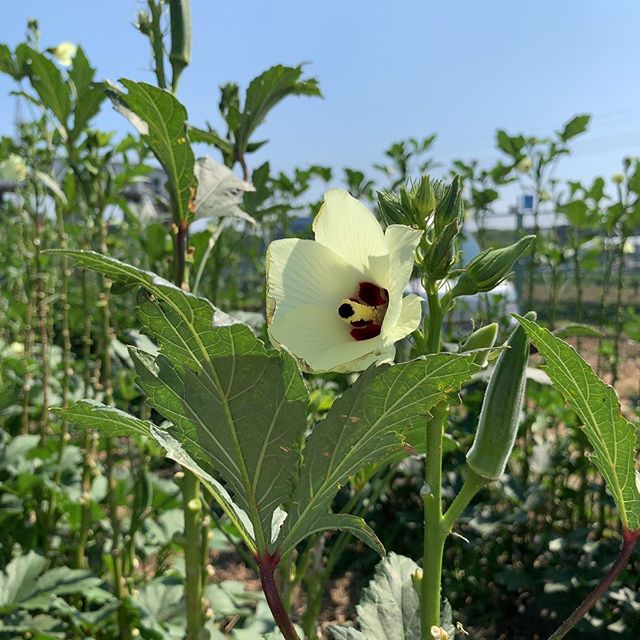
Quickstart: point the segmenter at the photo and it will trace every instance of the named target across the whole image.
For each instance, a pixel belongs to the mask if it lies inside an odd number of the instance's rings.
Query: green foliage
[[[403,443],[403,435],[409,434],[419,424],[423,427],[430,409],[456,391],[478,368],[470,355],[438,354],[391,367],[370,368],[333,405],[326,418],[314,428],[304,448],[300,477],[292,503],[292,509],[283,527],[279,541],[286,552],[312,532],[355,525],[354,535],[368,536],[367,543],[372,544],[371,534],[352,518],[329,513],[331,502],[338,488],[360,469],[398,451]],[[377,542],[373,548],[381,550]]]
[[[117,109],[132,122],[163,168],[167,177],[167,187],[170,195],[171,213],[176,223],[189,223],[193,218],[195,207],[195,198],[197,183],[194,171],[195,159],[188,136],[186,121],[187,113],[183,105],[169,92],[146,83],[120,79],[121,83],[127,91],[126,94],[113,85],[107,93]]]
[[[555,385],[580,417],[586,435],[594,451],[592,459],[606,481],[609,490],[614,498],[623,527],[633,531],[640,529],[640,501],[639,476],[636,466],[636,437],[634,425],[624,418],[614,389],[598,378],[591,368],[572,347],[532,321],[518,317],[519,321],[546,361],[546,370]]]
[[[360,629],[334,625],[329,627],[330,640],[397,640],[400,636],[405,640],[421,640],[419,598],[412,581],[412,575],[420,569],[412,559],[392,553],[378,564],[374,577],[364,591],[360,603],[357,607],[357,622]],[[442,609],[441,625],[451,640],[456,637],[455,629],[451,621],[451,608],[446,602]]]
[[[245,163],[244,155],[258,150],[267,141],[251,142],[251,137],[259,125],[264,121],[270,110],[289,95],[322,97],[316,78],[302,78],[303,70],[302,65],[291,67],[277,65],[270,68],[252,80],[247,88],[243,107],[241,104],[238,86],[234,83],[228,83],[221,88],[221,96],[219,110],[227,125],[227,132],[225,138],[217,133],[210,125],[205,129],[193,127],[191,135],[194,141],[211,144],[220,150],[227,165],[232,166],[237,162]]]

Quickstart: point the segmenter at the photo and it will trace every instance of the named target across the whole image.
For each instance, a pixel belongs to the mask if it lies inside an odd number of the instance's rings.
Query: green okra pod
[[[191,39],[192,33],[190,7],[190,0],[170,0],[169,7],[170,13],[171,48],[169,57],[172,68],[174,92],[179,77],[184,68],[189,64],[191,57]]]
[[[504,472],[509,457],[514,446],[522,408],[526,383],[526,371],[529,355],[529,340],[522,326],[517,326],[508,339],[505,350],[501,353],[490,379],[485,395],[480,415],[478,427],[473,444],[467,455],[467,466],[481,476],[491,480],[498,479]],[[528,313],[525,317],[535,319],[535,313]]]
[[[460,344],[460,352],[478,351],[474,358],[474,362],[480,366],[485,367],[488,361],[489,355],[496,341],[499,327],[497,323],[491,323],[476,330],[464,339]]]

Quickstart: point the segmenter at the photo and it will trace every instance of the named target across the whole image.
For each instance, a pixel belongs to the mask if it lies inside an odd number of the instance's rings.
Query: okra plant
[[[313,225],[315,240],[287,238],[274,241],[267,249],[266,316],[271,347],[256,337],[250,328],[189,290],[189,273],[181,270],[176,284],[102,253],[62,250],[76,265],[94,270],[113,282],[116,292],[138,291],[137,322],[158,349],[129,348],[137,379],[158,419],[146,420],[90,398],[56,410],[65,420],[115,436],[138,435],[158,442],[169,457],[197,477],[234,528],[258,568],[265,597],[282,636],[288,640],[318,637],[315,622],[307,618],[303,632],[294,624],[279,579],[324,531],[347,531],[384,558],[359,610],[358,628],[334,626],[328,630],[333,640],[398,638],[427,640],[455,638],[457,631],[441,582],[444,549],[461,515],[482,488],[504,475],[515,442],[523,404],[531,342],[547,361],[547,374],[582,420],[597,465],[618,507],[624,542],[618,562],[552,638],[563,638],[613,581],[626,562],[640,533],[640,498],[635,467],[634,427],[622,417],[614,392],[601,382],[572,348],[536,323],[533,312],[516,318],[510,338],[496,347],[497,324],[490,324],[460,338],[457,349],[443,351],[443,324],[459,298],[491,290],[511,274],[513,266],[534,241],[529,235],[506,247],[487,250],[464,266],[456,249],[464,221],[461,179],[454,177],[450,185],[425,177],[396,191],[378,193],[379,220],[360,202],[341,189],[327,192]],[[396,462],[412,454],[424,460],[424,477],[420,495],[425,515],[421,566],[396,554],[388,556],[374,529],[349,510],[333,511],[333,501],[339,489],[364,470]],[[172,202],[188,219],[201,197],[186,115],[168,91],[123,81],[126,91],[112,96],[134,119],[146,142],[167,168]],[[464,486],[447,506],[443,499],[443,452],[449,415],[464,397],[465,388],[487,366],[491,371],[473,444],[467,453]],[[323,418],[310,427],[306,413],[309,397],[304,376],[321,372],[356,373],[357,377]],[[397,342],[410,341],[412,358],[397,363]],[[150,110],[150,104],[172,105],[172,109]]]

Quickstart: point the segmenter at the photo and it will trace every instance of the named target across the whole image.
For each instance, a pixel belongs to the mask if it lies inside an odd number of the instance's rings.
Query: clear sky
[[[194,28],[192,65],[185,71],[179,93],[194,124],[202,124],[207,119],[220,126],[217,110],[218,86],[231,79],[245,88],[249,80],[272,64],[308,62],[306,73],[318,77],[325,99],[291,98],[274,110],[258,135],[271,140],[252,164],[269,159],[276,170],[313,163],[366,169],[382,159],[382,150],[399,138],[437,133],[436,159],[446,167],[453,158],[476,159],[489,163],[498,156],[493,144],[495,128],[544,136],[576,113],[589,112],[595,115],[590,131],[572,145],[576,153],[559,166],[561,177],[587,179],[616,172],[624,155],[640,155],[640,1],[546,0],[529,1],[325,0],[312,2],[299,0],[191,0]],[[142,2],[134,0],[3,0],[0,40],[13,46],[22,39],[28,17],[39,18],[43,48],[69,39],[83,45],[100,78],[152,80],[147,40],[131,27]],[[0,134],[11,134],[15,117],[15,99],[7,95],[13,87],[9,80],[0,76]],[[125,132],[131,127],[106,104],[98,122],[102,127]]]

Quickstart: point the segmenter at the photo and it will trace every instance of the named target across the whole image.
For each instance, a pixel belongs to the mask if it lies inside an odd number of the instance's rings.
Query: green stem
[[[480,475],[469,468],[467,470],[467,476],[460,491],[445,513],[441,522],[441,531],[446,537],[450,534],[456,521],[462,514],[476,494],[490,482],[491,480]]]
[[[421,587],[420,611],[421,615],[421,636],[423,640],[429,640],[431,636],[431,626],[440,626],[440,599],[442,566],[445,537],[441,532],[442,512],[441,490],[442,484],[442,464],[444,425],[448,414],[448,407],[445,403],[435,406],[431,417],[426,426],[426,439],[425,482],[421,492],[423,500],[424,512],[423,565],[423,576]],[[426,340],[427,353],[439,353],[443,319],[443,309],[436,286],[426,283],[427,296],[429,307],[429,316]]]
[[[441,578],[445,536],[441,534],[442,512],[441,490],[442,482],[442,462],[444,425],[448,412],[448,405],[440,404],[435,407],[432,418],[427,425],[427,452],[425,464],[425,483],[421,492],[424,506],[424,542],[423,573],[421,599],[421,627],[423,640],[431,639],[431,626],[440,626],[440,602]]]
[[[196,640],[199,636],[202,625],[202,555],[201,551],[202,537],[202,504],[199,496],[200,492],[199,481],[193,473],[186,471],[183,480],[182,488],[183,498],[184,530],[184,548],[187,586],[186,591],[187,624],[186,635],[186,640]]]

